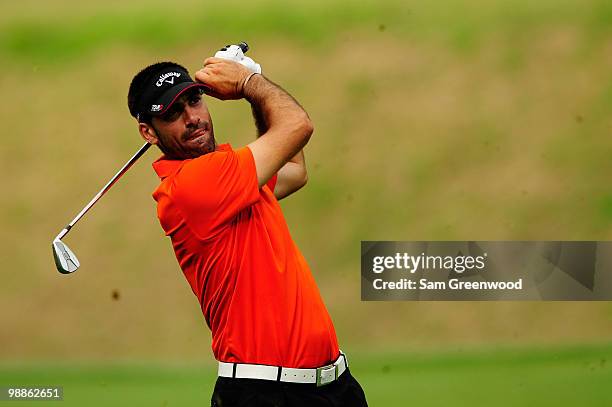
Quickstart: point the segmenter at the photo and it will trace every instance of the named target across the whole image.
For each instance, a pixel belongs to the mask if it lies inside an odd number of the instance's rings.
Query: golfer
[[[185,67],[169,62],[156,63],[144,69],[134,77],[129,89],[128,104],[131,115],[137,119],[140,135],[151,144],[157,145],[164,155],[152,164],[162,183],[153,193],[161,226],[170,238],[179,264],[200,304],[205,319],[212,332],[212,350],[219,363],[217,380],[212,397],[212,406],[367,406],[365,395],[360,385],[351,375],[346,355],[340,352],[334,327],[306,261],[292,239],[278,200],[288,196],[306,184],[307,176],[303,151],[313,132],[313,126],[306,112],[288,93],[260,74],[254,74],[241,64],[226,59],[207,58],[193,81]],[[251,105],[259,137],[248,145],[235,149],[228,144],[216,144],[211,116],[202,97],[203,93],[224,100],[245,98]]]

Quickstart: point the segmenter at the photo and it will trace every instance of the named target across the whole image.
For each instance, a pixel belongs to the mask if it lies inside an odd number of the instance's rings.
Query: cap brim
[[[160,111],[154,112],[149,111],[149,115],[154,116],[158,116],[164,114],[175,101],[184,93],[188,90],[194,88],[199,88],[208,89],[204,84],[196,82],[183,82],[169,89],[159,98],[157,103],[163,106]]]

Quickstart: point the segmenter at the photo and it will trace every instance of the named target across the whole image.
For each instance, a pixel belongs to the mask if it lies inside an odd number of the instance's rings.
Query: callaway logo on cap
[[[180,67],[176,66],[168,66],[152,74],[138,102],[138,110],[137,119],[140,120],[143,115],[156,116],[163,114],[186,90],[197,87],[202,88],[207,87],[199,82],[194,82],[187,71]]]
[[[160,87],[165,83],[172,84],[173,86],[174,82],[174,78],[177,77],[177,78],[181,76],[181,73],[175,72],[169,72],[161,75],[156,83],[156,87]]]

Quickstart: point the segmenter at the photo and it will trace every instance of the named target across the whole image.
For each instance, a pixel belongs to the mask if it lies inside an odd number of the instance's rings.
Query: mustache
[[[186,141],[192,138],[193,133],[199,130],[208,131],[210,130],[210,123],[207,121],[202,121],[204,122],[200,122],[196,128],[188,129],[183,133],[181,137],[182,141]]]

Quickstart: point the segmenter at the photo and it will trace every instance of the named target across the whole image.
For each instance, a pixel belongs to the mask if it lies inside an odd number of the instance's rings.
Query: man
[[[151,65],[136,75],[130,85],[128,100],[129,111],[138,121],[139,132],[146,141],[159,147],[163,154],[153,165],[162,182],[152,195],[158,204],[158,216],[163,229],[170,238],[181,268],[199,302],[207,323],[212,332],[212,350],[219,364],[219,376],[212,397],[212,406],[367,406],[363,390],[349,372],[346,356],[339,351],[335,330],[307,264],[290,235],[278,201],[301,188],[307,180],[303,149],[314,130],[308,115],[289,94],[260,74],[253,74],[241,64],[221,58],[207,58],[193,81],[183,66],[168,62]],[[227,144],[217,145],[210,115],[201,92],[223,100],[245,98],[251,105],[260,137],[246,146],[236,150]]]

